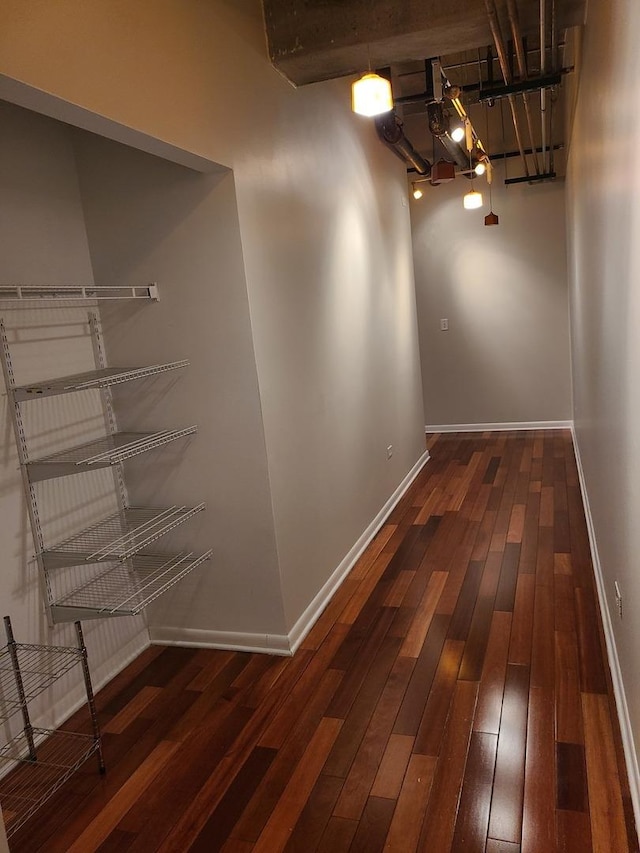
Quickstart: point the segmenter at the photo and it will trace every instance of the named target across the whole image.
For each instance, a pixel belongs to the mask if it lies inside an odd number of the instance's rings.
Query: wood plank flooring
[[[430,435],[431,458],[353,570],[292,659],[219,651],[152,647],[97,695],[108,773],[101,778],[89,764],[12,840],[12,851],[228,853],[373,853],[377,851],[481,853],[637,853],[638,846],[591,567],[588,541],[570,435],[566,431]]]

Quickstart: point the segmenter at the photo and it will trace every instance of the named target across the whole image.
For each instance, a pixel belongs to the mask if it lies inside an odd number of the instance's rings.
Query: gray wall
[[[411,202],[415,270],[426,425],[433,426],[567,421],[571,416],[568,301],[566,273],[564,182],[536,186],[514,185],[505,188],[501,163],[496,164],[493,188],[493,210],[501,217],[499,226],[485,227],[483,221],[490,208],[487,182],[477,179],[475,187],[483,192],[484,208],[476,211],[463,210],[462,196],[470,187],[464,178],[433,188],[427,185],[422,199]],[[441,318],[449,319],[449,331],[439,331]]]
[[[640,371],[640,206],[638,202],[640,171],[635,155],[640,137],[640,117],[626,96],[640,83],[640,65],[636,39],[640,28],[640,6],[631,0],[596,0],[590,3],[584,37],[582,66],[569,160],[568,213],[575,427],[597,547],[606,612],[619,660],[622,683],[618,682],[620,710],[629,714],[627,736],[628,760],[640,743],[640,624],[636,614],[640,604],[640,575],[637,562],[640,551],[640,464],[638,375]],[[638,816],[640,812],[637,758],[629,766]],[[623,596],[623,619],[617,613],[613,581],[618,580]]]
[[[134,429],[175,428],[198,424],[198,436],[130,462],[126,473],[131,503],[156,506],[206,501],[208,510],[167,541],[170,545],[203,551],[213,547],[214,558],[159,600],[150,616],[150,627],[283,635],[285,629],[264,438],[233,178],[230,172],[206,176],[86,133],[76,133],[76,147],[83,202],[96,282],[131,283],[159,280],[161,302],[134,312],[129,306],[102,310],[109,363],[137,365],[189,358],[189,369],[151,382],[123,387],[116,398],[119,425]]]

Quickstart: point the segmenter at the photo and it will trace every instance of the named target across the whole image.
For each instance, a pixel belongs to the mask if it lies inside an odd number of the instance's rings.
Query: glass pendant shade
[[[463,200],[464,208],[469,210],[472,209],[476,209],[481,207],[483,203],[482,195],[479,191],[472,190],[465,195]]]
[[[366,116],[373,116],[390,111],[393,107],[391,84],[388,80],[374,73],[368,72],[352,85],[352,109],[355,113]]]

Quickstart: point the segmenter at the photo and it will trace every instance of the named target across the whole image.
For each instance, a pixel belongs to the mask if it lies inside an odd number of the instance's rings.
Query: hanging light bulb
[[[352,109],[355,113],[366,116],[373,116],[390,111],[393,107],[393,99],[390,81],[372,72],[367,72],[358,80],[352,84]]]
[[[451,137],[453,141],[458,143],[462,141],[465,137],[465,130],[463,126],[457,125],[451,132]]]
[[[413,196],[414,199],[418,200],[422,198],[423,194],[422,190],[414,183],[412,186],[413,188],[412,192]]]
[[[464,208],[468,210],[475,209],[482,207],[483,201],[481,193],[473,189],[464,196],[463,201]]]

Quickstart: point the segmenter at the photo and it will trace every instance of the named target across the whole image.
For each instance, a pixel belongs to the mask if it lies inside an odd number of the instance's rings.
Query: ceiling
[[[371,67],[391,76],[396,114],[413,146],[431,162],[438,158],[454,159],[428,130],[427,103],[439,97],[433,88],[433,60],[439,60],[444,78],[461,89],[460,100],[492,161],[504,155],[507,180],[539,180],[563,174],[563,83],[571,69],[568,30],[583,23],[586,0],[371,0],[263,0],[271,61],[296,86],[333,78],[356,75]],[[540,56],[541,13],[543,17],[546,51]],[[444,97],[445,112],[458,119],[453,103]]]

